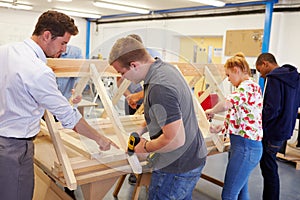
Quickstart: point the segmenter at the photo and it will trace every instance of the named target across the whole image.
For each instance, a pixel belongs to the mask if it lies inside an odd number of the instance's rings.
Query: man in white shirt
[[[46,57],[53,57],[59,53],[65,52],[66,46],[72,35],[76,35],[78,31],[73,19],[66,15],[55,11],[47,11],[40,16],[30,39],[26,39],[24,42],[7,45],[0,47],[0,151],[0,189],[1,199],[26,200],[31,200],[33,196],[34,182],[33,157],[34,151],[33,140],[40,130],[40,120],[47,108],[62,124],[64,128],[72,129],[85,136],[96,141],[102,151],[110,149],[111,145],[116,146],[111,140],[100,134],[87,123],[82,117],[78,110],[72,107],[58,89],[53,71],[46,64]]]

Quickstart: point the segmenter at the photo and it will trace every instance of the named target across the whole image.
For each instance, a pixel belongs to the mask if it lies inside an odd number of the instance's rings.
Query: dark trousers
[[[260,162],[260,166],[263,178],[264,178],[263,199],[266,200],[279,200],[280,188],[280,184],[278,172],[278,166],[276,160],[276,155],[279,151],[284,141],[275,141],[263,139],[263,154]]]
[[[137,111],[140,106],[141,105],[137,105],[137,107],[138,108],[134,109],[129,106],[128,105],[129,111],[129,115],[134,115],[136,111]]]
[[[33,160],[34,148],[33,141],[24,139],[14,139],[10,138],[0,137],[0,199],[7,200],[31,200],[33,196],[34,184],[34,177]]]

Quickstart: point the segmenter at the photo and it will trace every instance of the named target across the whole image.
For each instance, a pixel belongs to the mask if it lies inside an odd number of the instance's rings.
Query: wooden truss
[[[115,94],[111,101],[107,94],[101,78],[103,76],[118,76],[115,70],[104,61],[97,60],[63,59],[48,59],[48,66],[52,68],[57,77],[81,77],[76,87],[76,93],[81,94],[89,80],[91,80],[97,91],[103,104],[107,118],[99,118],[88,121],[90,125],[97,129],[119,145],[123,151],[110,153],[89,151],[83,143],[81,138],[73,131],[68,129],[64,129],[58,124],[54,122],[53,117],[47,110],[45,113],[46,124],[42,124],[41,132],[35,141],[35,164],[56,181],[72,190],[76,189],[79,184],[86,199],[101,199],[112,186],[120,176],[132,172],[125,155],[125,150],[127,146],[128,133],[136,130],[144,121],[143,115],[123,116],[119,116],[114,107],[130,83],[129,81],[124,81]],[[216,83],[217,81],[212,79],[214,75],[204,74],[208,71],[204,65],[193,65],[185,63],[172,63],[178,67],[184,76],[189,76],[194,77],[188,82],[191,88],[205,76],[206,79],[211,78],[211,83]],[[217,146],[219,151],[224,149],[224,144],[220,141],[212,138],[209,132],[209,124],[206,118],[203,110],[199,103],[199,99],[195,98],[194,102],[199,120],[199,126],[205,138],[210,151]],[[141,160],[142,167],[147,163]],[[219,86],[211,84],[217,88]],[[144,168],[147,172],[149,169]]]

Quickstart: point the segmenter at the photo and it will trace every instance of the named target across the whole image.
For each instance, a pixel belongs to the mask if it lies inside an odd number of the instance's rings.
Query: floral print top
[[[244,80],[238,87],[235,91],[225,99],[229,101],[233,104],[233,107],[229,109],[226,115],[224,123],[225,127],[222,132],[232,134],[239,135],[246,138],[253,140],[261,141],[263,136],[262,123],[262,111],[263,99],[261,90],[259,85],[251,80]]]

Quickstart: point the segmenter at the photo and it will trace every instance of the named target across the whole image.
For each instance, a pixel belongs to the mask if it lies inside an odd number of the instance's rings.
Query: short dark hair
[[[79,31],[72,18],[65,14],[56,11],[52,11],[50,10],[48,11],[43,13],[39,18],[34,31],[32,35],[42,35],[42,33],[46,31],[50,31],[53,39],[57,37],[62,37],[67,32],[71,34],[72,35],[77,35]]]
[[[256,66],[259,65],[263,64],[263,61],[267,61],[273,64],[276,64],[277,66],[277,62],[273,54],[269,53],[263,53],[259,55],[256,61]]]

